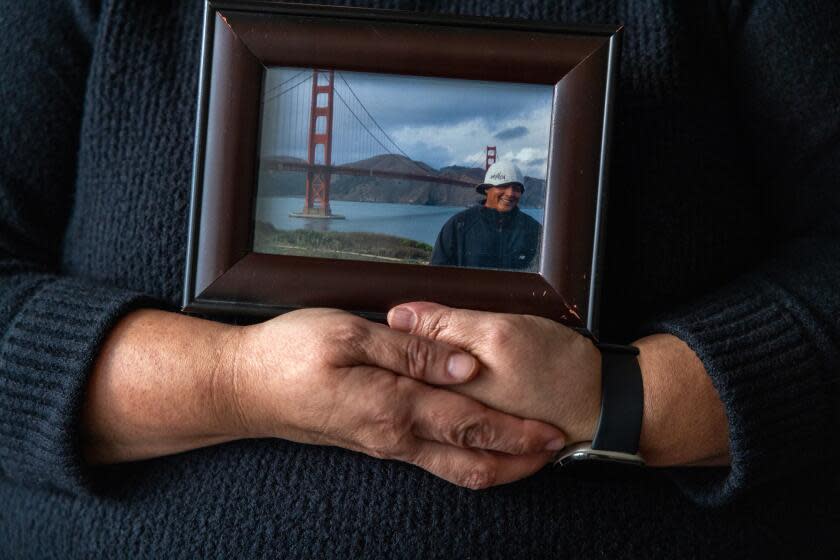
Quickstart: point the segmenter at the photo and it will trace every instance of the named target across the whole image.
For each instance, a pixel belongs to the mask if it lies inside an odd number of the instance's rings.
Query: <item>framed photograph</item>
[[[426,16],[395,11],[295,5],[263,1],[206,1],[183,310],[190,312],[265,317],[302,307],[336,307],[379,320],[395,304],[423,299],[457,307],[542,315],[593,335],[597,332],[598,290],[607,188],[607,166],[611,109],[622,28],[614,26],[570,27],[501,19]]]

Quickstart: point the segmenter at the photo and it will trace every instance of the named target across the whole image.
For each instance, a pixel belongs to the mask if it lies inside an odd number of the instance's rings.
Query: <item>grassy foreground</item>
[[[364,260],[413,264],[429,264],[433,247],[428,244],[405,238],[383,234],[356,232],[323,232],[308,230],[277,230],[272,225],[259,221],[255,227],[254,252],[339,259]]]

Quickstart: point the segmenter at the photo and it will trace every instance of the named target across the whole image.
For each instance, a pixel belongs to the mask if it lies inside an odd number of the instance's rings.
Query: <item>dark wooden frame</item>
[[[393,11],[291,5],[262,1],[210,1],[206,1],[183,310],[190,312],[265,317],[296,308],[314,306],[337,307],[379,319],[392,306],[405,301],[430,300],[457,307],[533,314],[552,318],[594,334],[597,330],[599,269],[606,190],[609,127],[622,27],[612,26],[567,27],[530,22],[481,18],[432,17]],[[263,69],[273,66],[315,67],[357,71],[554,85],[544,229],[539,272],[532,273],[311,258],[253,253],[252,246]]]

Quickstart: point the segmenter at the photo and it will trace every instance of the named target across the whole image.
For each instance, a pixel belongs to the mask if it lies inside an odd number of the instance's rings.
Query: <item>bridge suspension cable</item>
[[[375,125],[390,142],[402,155],[411,160],[410,156],[389,136],[367,109],[358,97],[353,89],[341,73],[337,73],[350,92],[365,112]]]
[[[338,89],[336,89],[336,94],[356,120],[376,143],[384,149],[385,153],[392,154],[396,151],[405,158],[425,175],[430,175],[429,170],[422,166],[411,158],[406,152],[384,129],[366,107],[342,73],[338,72],[336,73],[353,98],[372,124],[381,134],[387,142],[381,141],[371,127],[364,124],[362,119],[353,108],[345,97],[341,95]],[[394,147],[389,149],[386,143]]]
[[[389,148],[384,145],[379,140],[362,121],[358,116],[352,109],[344,98],[337,89],[335,93],[338,98],[344,105],[359,124],[386,152],[386,153],[390,153]]]
[[[304,69],[299,72],[291,77],[284,80],[280,83],[272,87],[264,93],[264,98],[273,93],[278,89],[280,89],[285,85],[290,82],[296,79],[300,76],[305,73],[310,72],[308,69]],[[275,98],[273,97],[269,99],[264,99],[263,104]],[[310,75],[311,78],[311,72]]]
[[[287,93],[295,89],[301,85],[308,82],[312,79],[311,75],[296,83],[295,85],[291,86],[277,94],[273,96],[268,98],[264,98],[263,104],[266,104],[277,99]]]
[[[382,126],[367,107],[343,73],[336,72],[329,89],[340,102],[334,105],[329,127],[331,158],[330,165],[368,169],[368,164],[352,165],[382,155],[400,155],[418,171],[408,171],[408,176],[419,178],[425,176],[436,181],[441,179],[434,170],[413,159]],[[304,88],[325,71],[302,69],[267,89],[263,98],[264,120],[273,125],[264,128],[264,153],[283,158],[307,159],[309,133],[310,112],[321,106],[309,90],[319,84]],[[465,166],[484,167],[484,156],[473,155],[464,162]],[[318,134],[326,133],[324,118],[317,118],[312,126],[318,129]],[[316,146],[316,163],[322,158],[323,146]],[[282,103],[272,103],[282,97]]]

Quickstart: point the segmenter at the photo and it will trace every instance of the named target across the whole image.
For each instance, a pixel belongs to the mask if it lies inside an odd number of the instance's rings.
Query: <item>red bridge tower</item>
[[[486,146],[486,152],[485,171],[494,163],[496,162],[496,146]]]
[[[332,164],[331,159],[333,116],[334,82],[334,71],[313,69],[311,103],[308,149],[308,163],[310,167],[307,172],[305,201],[302,215],[313,217],[332,217],[329,198],[331,176],[328,169]],[[325,169],[317,170],[313,169],[313,165],[322,165]]]

